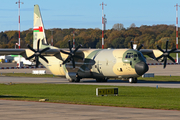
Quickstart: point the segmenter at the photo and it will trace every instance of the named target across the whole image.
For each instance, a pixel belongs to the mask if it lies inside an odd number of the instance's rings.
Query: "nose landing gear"
[[[129,78],[129,83],[137,83],[137,78]]]

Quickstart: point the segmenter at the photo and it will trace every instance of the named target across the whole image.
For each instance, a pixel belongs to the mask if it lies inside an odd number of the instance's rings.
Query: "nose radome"
[[[135,66],[135,70],[137,74],[141,76],[142,75],[148,71],[149,69],[148,65],[144,62],[142,61],[140,62],[138,62]]]

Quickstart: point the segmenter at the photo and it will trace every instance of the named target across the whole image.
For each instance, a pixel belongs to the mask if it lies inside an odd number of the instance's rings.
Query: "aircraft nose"
[[[142,61],[140,62],[138,62],[135,66],[135,70],[137,74],[141,76],[142,75],[148,71],[149,69],[148,65],[144,62]]]

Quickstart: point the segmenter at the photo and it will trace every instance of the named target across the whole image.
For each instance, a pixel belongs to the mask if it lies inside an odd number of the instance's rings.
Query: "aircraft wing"
[[[0,55],[22,55],[27,53],[31,51],[28,49],[0,49]],[[49,49],[49,50],[41,54],[43,55],[47,55],[51,56],[56,54],[60,52],[59,49]]]
[[[0,55],[21,55],[26,58],[32,55],[33,54],[34,54],[31,50],[27,49],[0,49]],[[59,59],[62,60],[62,58],[65,59],[66,57],[67,56],[63,55],[64,54],[60,52],[60,49],[50,49],[46,51],[41,54],[43,56],[54,56]],[[82,57],[84,57],[84,53],[80,50],[79,49],[76,53],[76,55],[78,55]],[[68,52],[70,50],[66,49],[63,49],[63,50]]]
[[[20,55],[24,54],[26,49],[0,49],[0,55]]]

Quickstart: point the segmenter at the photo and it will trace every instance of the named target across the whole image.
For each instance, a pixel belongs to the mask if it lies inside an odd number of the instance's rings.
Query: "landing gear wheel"
[[[108,80],[108,78],[103,78],[101,82],[107,82]]]
[[[134,83],[137,83],[137,78],[134,78]]]
[[[108,78],[98,78],[97,77],[96,82],[107,82]]]
[[[137,83],[137,78],[129,78],[129,83]]]
[[[80,78],[78,76],[75,80],[75,82],[80,82]]]
[[[69,82],[74,82],[76,80],[72,79],[68,79]]]
[[[101,82],[101,79],[97,78],[96,81],[97,82]]]
[[[129,78],[129,83],[133,83],[133,78]]]

